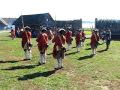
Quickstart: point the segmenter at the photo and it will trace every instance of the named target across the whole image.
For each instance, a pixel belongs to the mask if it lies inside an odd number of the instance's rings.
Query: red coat
[[[15,37],[15,30],[12,29],[10,33],[11,33],[11,37]]]
[[[29,32],[23,31],[21,35],[22,39],[22,46],[24,49],[24,45],[28,42],[30,43],[31,39],[31,32],[27,31]]]
[[[54,44],[55,42],[53,49],[53,57],[56,58],[57,51],[61,49],[65,43],[66,40],[64,36],[56,35],[52,41]]]
[[[53,34],[51,30],[50,29],[47,33],[48,37],[48,40],[51,40],[53,38]]]
[[[48,41],[48,37],[46,33],[43,33],[39,34],[39,35],[36,40],[38,43],[38,47],[40,51],[41,51],[46,48]]]
[[[96,42],[100,41],[99,40],[99,36],[96,34],[92,34],[91,39],[91,45],[96,44]]]
[[[82,39],[85,40],[86,36],[84,32],[82,32]]]
[[[67,31],[66,36],[66,43],[70,43],[72,38],[72,31]]]
[[[77,33],[75,38],[76,42],[76,45],[78,45],[82,39],[82,33],[78,32],[80,33]]]

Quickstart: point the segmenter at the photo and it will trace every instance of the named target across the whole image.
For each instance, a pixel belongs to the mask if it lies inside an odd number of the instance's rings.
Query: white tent
[[[1,17],[0,19],[0,30],[2,30],[6,27],[4,26],[8,26],[8,25]]]

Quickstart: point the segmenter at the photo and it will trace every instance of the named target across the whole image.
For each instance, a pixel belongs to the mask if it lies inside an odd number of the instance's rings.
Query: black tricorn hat
[[[42,29],[42,32],[46,32],[47,30],[44,26]]]
[[[31,29],[28,25],[27,27],[26,25],[25,30],[31,30]]]
[[[62,34],[66,33],[65,32],[65,29],[61,28],[63,29],[59,29],[59,33]]]

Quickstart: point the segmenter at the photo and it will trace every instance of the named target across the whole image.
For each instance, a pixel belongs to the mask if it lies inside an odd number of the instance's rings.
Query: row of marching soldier
[[[40,58],[39,56],[39,65],[45,64],[46,62],[46,52],[48,47],[50,43],[54,43],[53,50],[53,57],[56,59],[57,63],[57,67],[56,65],[55,69],[59,69],[63,68],[63,61],[66,50],[69,50],[71,49],[71,47],[73,39],[72,35],[72,31],[70,31],[70,28],[67,28],[66,31],[63,29],[57,29],[53,32],[50,30],[47,31],[45,28],[42,28],[42,29],[38,36],[36,40],[38,44],[39,54]],[[31,36],[30,27],[26,26],[24,29],[24,30],[21,35],[22,37],[22,47],[25,53],[25,60],[30,60],[32,56],[31,53],[31,49],[32,45],[31,42]],[[80,30],[82,29],[78,30],[77,30],[75,35],[75,39],[76,43],[77,52],[79,52],[81,47],[84,46],[84,41],[85,43],[86,36],[84,32],[84,30]],[[96,30],[93,30],[92,33],[91,37],[91,41],[90,43],[93,55],[97,54],[96,53],[96,49],[99,43],[98,44],[99,38],[99,36]],[[67,49],[65,47],[65,43],[67,43]]]

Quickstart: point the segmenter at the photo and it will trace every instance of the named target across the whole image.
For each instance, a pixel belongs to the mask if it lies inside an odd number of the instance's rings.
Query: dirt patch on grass
[[[23,90],[43,90],[43,89],[34,84],[30,81],[24,81],[26,82],[21,82],[21,83]]]
[[[102,88],[99,90],[120,90],[120,80],[109,80],[111,81],[107,80],[97,80],[93,81],[90,81],[89,84],[95,87],[97,87]]]
[[[112,90],[120,90],[120,80],[113,80],[109,82],[108,85],[109,89]]]
[[[12,56],[5,56],[7,57],[2,56],[0,62],[3,63],[12,63],[16,62],[23,61],[23,58],[22,57]]]
[[[6,59],[4,60],[7,60],[12,61],[10,60],[15,61],[20,61],[24,59],[22,57],[14,56],[8,56],[4,58]]]

